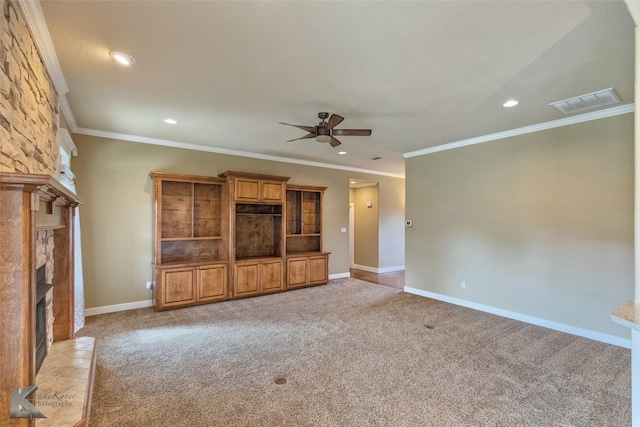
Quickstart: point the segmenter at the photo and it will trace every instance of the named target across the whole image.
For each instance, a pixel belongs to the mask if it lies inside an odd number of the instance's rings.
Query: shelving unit
[[[156,172],[150,174],[154,181],[154,259],[155,281],[154,292],[155,306],[158,310],[226,299],[228,298],[228,239],[225,182],[217,178]]]
[[[233,236],[230,254],[232,269],[232,297],[236,298],[277,292],[285,290],[285,272],[284,265],[285,237],[283,216],[283,210],[287,177],[231,171],[227,171],[218,176],[226,179],[230,202],[229,206],[231,227],[231,232]]]
[[[323,252],[322,243],[322,201],[326,187],[287,185],[286,190],[286,249],[287,271],[287,289],[295,288],[325,283],[328,281],[328,259],[329,253]]]
[[[328,279],[328,253],[322,249],[322,203],[325,187],[287,185],[288,177],[229,171],[219,174],[219,178],[157,172],[150,173],[154,183],[154,293],[155,309],[161,310],[271,293],[307,286],[326,283]]]
[[[282,241],[282,205],[238,204],[236,204],[235,217],[235,259],[240,260],[248,258],[265,257],[282,257],[282,249],[281,245]]]

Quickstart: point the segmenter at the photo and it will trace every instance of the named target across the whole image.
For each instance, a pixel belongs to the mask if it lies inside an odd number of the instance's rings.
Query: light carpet
[[[149,308],[89,317],[80,335],[97,337],[97,369],[90,423],[91,427],[116,426],[555,426],[630,426],[630,350],[621,348],[348,278],[329,281],[327,285],[254,298],[237,300],[158,313]]]

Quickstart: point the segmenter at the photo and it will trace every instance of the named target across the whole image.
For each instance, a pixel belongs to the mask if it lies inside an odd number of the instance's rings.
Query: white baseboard
[[[96,315],[116,312],[149,307],[153,306],[153,300],[144,300],[140,301],[113,305],[84,309],[85,317],[88,317]]]
[[[631,348],[631,340],[620,337],[584,329],[523,314],[493,307],[444,295],[404,286],[404,291],[413,294],[481,311],[543,327],[567,333],[626,348]]]
[[[343,278],[348,278],[350,277],[350,273],[348,272],[346,272],[344,273],[330,274],[329,276],[329,280]]]
[[[406,266],[402,265],[389,267],[379,268],[372,267],[361,265],[355,264],[351,267],[353,268],[365,271],[379,274],[381,273],[385,273],[399,271],[404,271]]]

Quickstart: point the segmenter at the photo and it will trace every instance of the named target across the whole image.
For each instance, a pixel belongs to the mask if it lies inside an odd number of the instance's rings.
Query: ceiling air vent
[[[595,92],[555,102],[549,104],[565,114],[570,114],[616,104],[622,101],[613,88],[609,88]]]

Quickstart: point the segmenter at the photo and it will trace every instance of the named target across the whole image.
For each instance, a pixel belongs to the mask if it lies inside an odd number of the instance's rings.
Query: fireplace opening
[[[38,372],[47,354],[47,318],[46,295],[52,285],[46,283],[46,266],[44,265],[36,269],[36,373]]]

